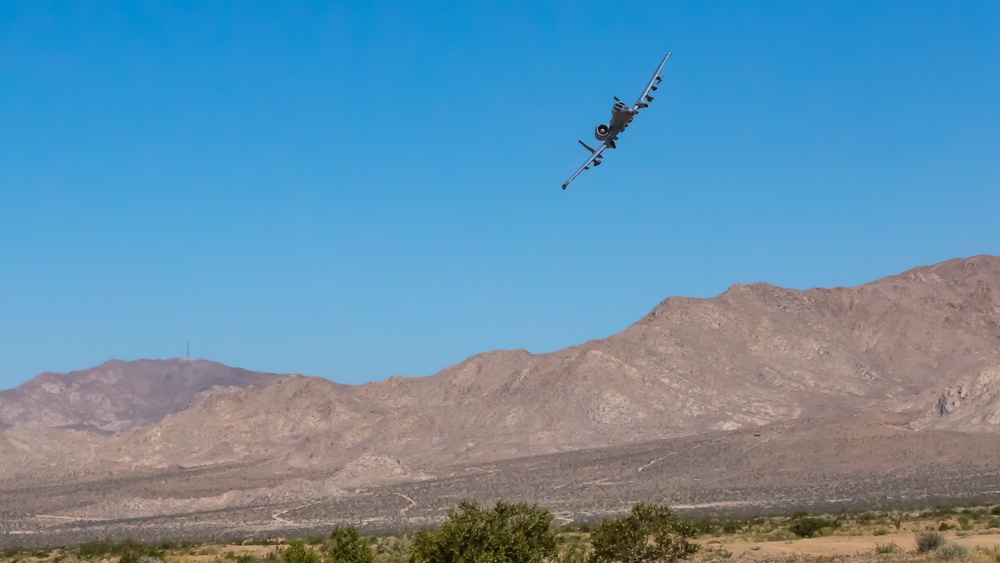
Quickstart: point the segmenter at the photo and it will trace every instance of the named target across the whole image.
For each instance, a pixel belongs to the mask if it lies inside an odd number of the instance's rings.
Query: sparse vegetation
[[[828,528],[832,530],[839,526],[838,521],[820,518],[812,518],[808,517],[796,519],[789,527],[789,531],[799,537],[806,538],[810,538],[820,534],[824,529]]]
[[[890,554],[898,552],[898,546],[893,542],[891,542],[887,544],[880,544],[876,543],[875,554]]]
[[[44,547],[0,549],[0,561],[23,563],[163,563],[369,563],[511,561],[546,563],[601,563],[613,561],[668,561],[682,559],[698,562],[765,559],[783,553],[811,537],[833,535],[862,547],[845,561],[876,556],[881,560],[908,561],[960,560],[981,563],[1000,563],[1000,550],[995,545],[1000,516],[991,515],[993,506],[958,508],[939,507],[922,511],[876,511],[810,515],[803,512],[791,515],[748,518],[679,517],[667,506],[639,504],[629,514],[595,523],[592,519],[556,527],[548,510],[534,505],[501,503],[491,508],[464,502],[454,509],[444,525],[413,534],[385,532],[367,537],[354,527],[339,527],[326,534],[301,535],[293,539],[248,540],[229,545],[164,542],[145,544],[131,540],[95,540],[70,548]],[[958,540],[950,543],[938,529],[942,523],[954,526]],[[908,550],[899,533],[913,533],[918,554]],[[801,560],[830,561],[821,557],[802,556]]]
[[[142,544],[129,539],[116,543],[109,538],[101,540],[83,543],[78,547],[77,554],[80,559],[103,559],[110,556],[119,558],[121,563],[140,563],[141,558],[143,563],[149,563],[153,561],[162,561],[164,557],[164,550],[156,546]]]

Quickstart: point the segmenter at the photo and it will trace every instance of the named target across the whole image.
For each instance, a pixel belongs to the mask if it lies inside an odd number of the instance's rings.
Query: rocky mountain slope
[[[316,377],[263,375],[205,362],[164,361],[112,362],[91,370],[62,375],[44,374],[18,388],[0,393],[0,479],[83,479],[180,468],[245,466],[264,471],[313,471],[331,475],[341,470],[374,483],[420,478],[457,463],[478,463],[746,428],[799,419],[862,420],[871,413],[894,413],[911,429],[996,433],[1000,424],[1000,257],[978,256],[915,269],[857,287],[800,291],[763,284],[736,285],[714,299],[669,298],[623,332],[552,353],[535,355],[523,350],[487,352],[424,378],[397,378],[356,386],[339,385]]]

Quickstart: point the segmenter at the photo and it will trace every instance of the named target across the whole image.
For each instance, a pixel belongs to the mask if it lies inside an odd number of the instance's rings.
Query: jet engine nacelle
[[[607,124],[598,124],[595,129],[595,138],[599,141],[605,141],[608,137],[610,129]]]

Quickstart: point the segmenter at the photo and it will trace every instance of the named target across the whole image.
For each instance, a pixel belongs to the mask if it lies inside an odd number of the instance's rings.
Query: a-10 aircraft
[[[582,171],[589,169],[591,165],[596,166],[601,165],[602,153],[606,148],[616,148],[616,140],[619,134],[624,131],[640,109],[646,108],[653,99],[651,92],[656,91],[659,84],[662,80],[660,73],[671,54],[668,51],[635,104],[628,106],[617,97],[614,97],[615,103],[612,109],[612,118],[608,124],[599,124],[595,129],[595,138],[602,143],[595,150],[581,140],[578,142],[592,154],[588,159],[562,186],[563,191]]]

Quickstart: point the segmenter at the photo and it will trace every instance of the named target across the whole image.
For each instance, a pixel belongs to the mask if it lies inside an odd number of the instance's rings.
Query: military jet
[[[581,140],[577,141],[592,154],[587,160],[562,186],[563,191],[582,171],[589,169],[591,165],[596,166],[601,165],[602,153],[606,148],[616,148],[616,142],[618,135],[626,129],[639,110],[646,108],[653,99],[651,92],[656,91],[661,80],[660,73],[671,54],[668,51],[635,104],[628,106],[617,97],[614,97],[615,103],[612,109],[612,118],[608,124],[598,124],[595,129],[595,138],[602,143],[595,150]]]

